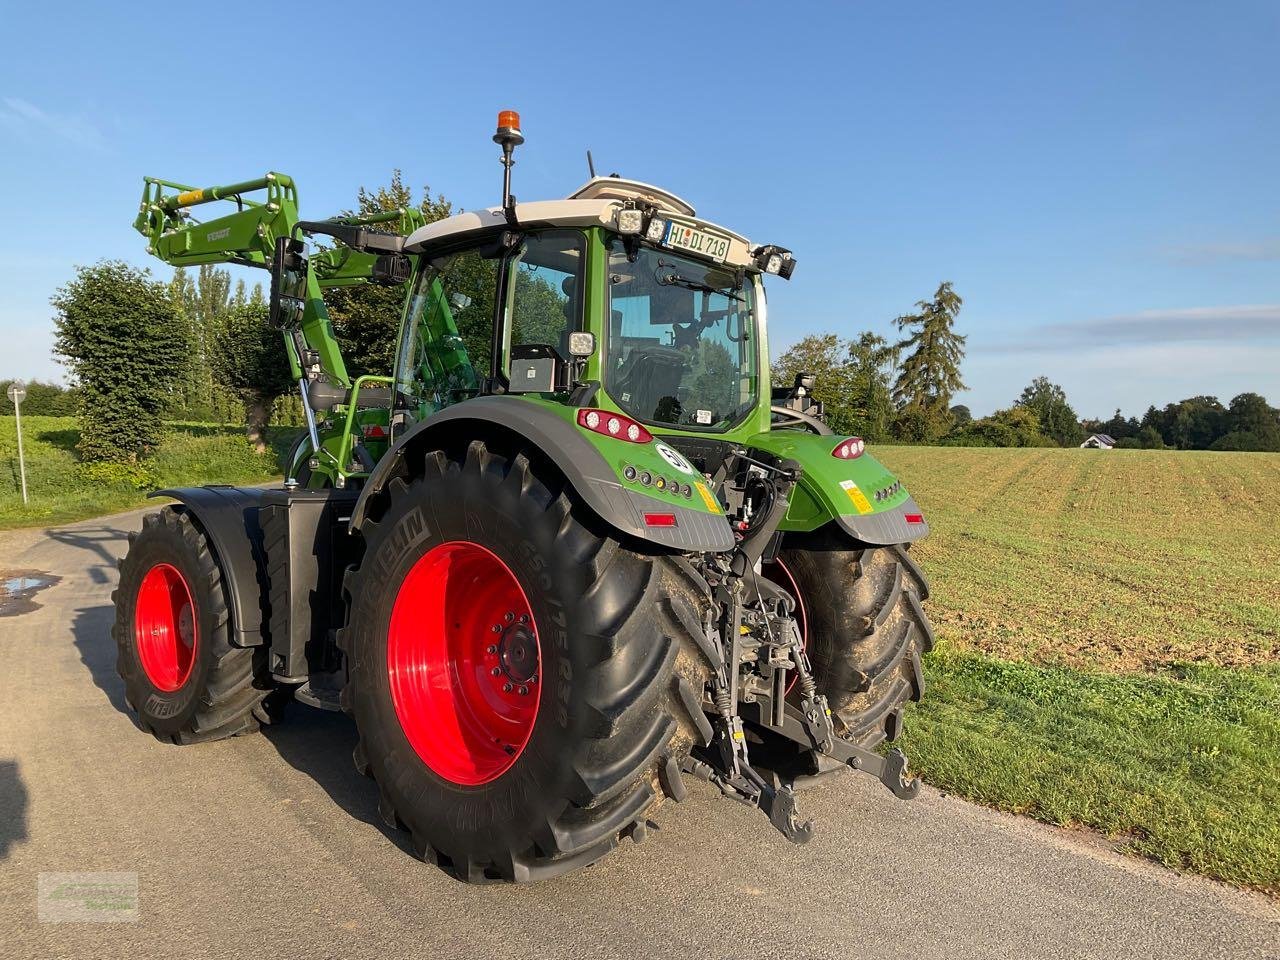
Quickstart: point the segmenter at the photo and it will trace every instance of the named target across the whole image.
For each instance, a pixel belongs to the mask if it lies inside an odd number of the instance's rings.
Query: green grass
[[[926,662],[927,698],[909,715],[904,746],[925,779],[945,791],[1053,823],[1092,827],[1116,839],[1121,846],[1168,865],[1280,895],[1280,509],[1280,455],[1114,451],[882,448],[875,452],[905,479],[931,521],[932,533],[915,551],[931,577],[939,646]]]
[[[58,524],[128,509],[144,502],[147,492],[128,482],[104,482],[88,479],[74,452],[78,436],[74,418],[23,417],[23,430],[30,504],[25,506],[21,499],[14,417],[0,417],[0,529]],[[275,454],[259,456],[247,444],[242,427],[204,424],[172,424],[156,454],[145,465],[155,488],[216,482],[248,484],[263,483],[279,475]],[[273,435],[273,445],[286,445],[296,431],[290,428]]]

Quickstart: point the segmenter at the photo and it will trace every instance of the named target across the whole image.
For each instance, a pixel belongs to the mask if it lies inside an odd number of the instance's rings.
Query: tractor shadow
[[[0,862],[7,858],[12,847],[28,838],[28,827],[27,812],[29,805],[29,794],[21,775],[17,760],[0,760]]]
[[[411,853],[408,835],[403,831],[386,827],[378,813],[379,797],[378,788],[372,779],[363,776],[355,769],[352,756],[358,737],[354,721],[344,714],[317,709],[293,702],[289,706],[282,722],[263,728],[263,733],[286,763],[311,779],[325,791],[334,804],[355,820],[372,825],[404,852]]]
[[[263,728],[263,733],[285,762],[320,786],[337,806],[355,820],[372,825],[405,852],[411,851],[406,833],[386,827],[378,812],[378,789],[372,780],[357,773],[351,758],[358,737],[353,720],[342,714],[316,709],[300,703],[289,704],[283,722]],[[95,685],[101,690],[113,707],[137,725],[133,712],[126,707],[124,682],[115,670],[116,650],[111,631],[116,612],[110,602],[77,610],[72,623],[73,642]],[[113,579],[118,554],[123,554],[129,531],[106,526],[48,530],[46,535],[57,541],[92,553],[102,562],[88,571],[96,583]]]
[[[410,851],[407,837],[402,831],[387,829],[378,812],[378,790],[373,781],[356,772],[351,757],[358,738],[354,722],[343,714],[324,711],[295,703],[289,705],[282,722],[263,728],[263,735],[287,764],[311,779],[325,791],[335,805],[355,820],[372,825],[404,851]],[[115,709],[127,717],[136,726],[136,718],[125,702],[125,686],[115,669],[116,649],[111,634],[115,614],[113,606],[107,604],[77,610],[72,623],[73,639],[81,660],[94,683]],[[4,842],[4,823],[9,822],[4,763],[0,762],[0,847]]]
[[[101,561],[87,568],[88,575],[97,585],[110,582],[118,563],[118,559],[126,550],[130,531],[110,526],[84,527],[79,526],[71,528],[51,528],[44,531],[45,536],[57,543],[90,552]],[[110,549],[108,545],[117,545],[117,550]]]
[[[111,632],[115,617],[114,607],[108,603],[100,606],[84,608],[76,612],[72,622],[73,641],[79,653],[81,661],[87,669],[94,683],[105,695],[113,707],[136,723],[126,704],[124,683],[115,668],[116,658],[116,648]]]

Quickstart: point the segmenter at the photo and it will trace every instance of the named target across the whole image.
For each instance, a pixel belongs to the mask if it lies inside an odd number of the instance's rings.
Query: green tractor
[[[907,551],[928,529],[917,503],[856,437],[832,435],[811,395],[811,378],[770,389],[764,279],[791,277],[793,254],[703,220],[675,194],[621,177],[595,177],[565,200],[517,203],[509,188],[514,147],[523,142],[516,113],[502,112],[496,134],[505,170],[502,205],[424,224],[418,212],[299,221],[295,185],[284,175],[204,190],[148,178],[136,224],[153,254],[170,264],[237,263],[271,270],[271,320],[283,332],[308,427],[279,489],[208,487],[160,491],[176,502],[147,517],[122,563],[114,632],[128,701],[144,730],[169,743],[194,743],[255,731],[291,700],[349,713],[358,729],[355,766],[378,783],[382,818],[409,833],[415,853],[466,882],[537,880],[593,863],[629,836],[638,842],[657,803],[684,799],[692,777],[761,812],[791,841],[807,842],[813,825],[796,814],[796,788],[849,767],[872,775],[903,799],[919,792],[900,751],[876,749],[899,734],[905,705],[923,694],[921,656],[932,645],[925,578]],[[349,378],[322,301],[325,288],[364,281],[406,288],[396,364],[390,376]],[[224,216],[198,223],[192,211],[213,201],[235,204]]]

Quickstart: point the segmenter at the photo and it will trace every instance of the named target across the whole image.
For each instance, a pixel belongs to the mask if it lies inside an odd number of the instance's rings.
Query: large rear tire
[[[342,702],[359,727],[356,767],[377,780],[383,820],[410,832],[415,853],[464,881],[525,881],[552,876],[599,860],[625,835],[643,836],[647,816],[664,797],[683,798],[680,763],[712,730],[700,706],[709,668],[691,631],[701,621],[705,586],[677,560],[613,539],[549,471],[538,472],[522,453],[501,454],[474,440],[464,451],[428,453],[418,478],[392,481],[385,511],[364,529],[367,551],[346,579],[351,621],[338,637],[350,671]]]
[[[141,532],[130,535],[130,548],[120,564],[120,584],[112,597],[117,609],[112,633],[118,650],[117,671],[125,682],[127,703],[136,712],[140,726],[164,742],[189,743],[220,739],[258,730],[276,715],[266,648],[241,648],[231,645],[229,608],[221,570],[207,539],[189,515],[179,508],[168,507],[145,517]]]
[[[786,534],[776,567],[768,573],[785,588],[798,593],[803,634],[819,691],[827,697],[839,735],[867,748],[899,736],[904,706],[921,698],[926,687],[920,657],[934,646],[933,630],[921,604],[928,596],[928,581],[903,544],[880,547],[865,546],[830,526],[805,534]]]

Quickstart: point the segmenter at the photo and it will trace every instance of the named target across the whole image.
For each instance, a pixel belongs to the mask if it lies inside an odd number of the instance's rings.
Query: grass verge
[[[0,417],[0,529],[52,525],[129,509],[144,503],[148,489],[207,483],[257,484],[279,476],[277,454],[257,455],[247,444],[242,427],[204,424],[172,424],[158,451],[144,463],[147,474],[143,487],[127,478],[105,479],[89,475],[76,456],[75,445],[79,437],[74,418],[48,417],[23,417],[23,436],[30,504],[22,503],[14,417]],[[273,432],[272,441],[274,447],[287,446],[297,430],[289,428]]]
[[[1105,832],[1124,848],[1170,866],[1280,895],[1280,703],[1280,669],[1192,667],[1162,675],[1106,672],[1008,662],[979,653],[950,650],[945,644],[931,655],[926,669],[930,687],[926,701],[911,714],[904,743],[914,767],[929,783],[970,799],[1059,825],[1083,825]]]

